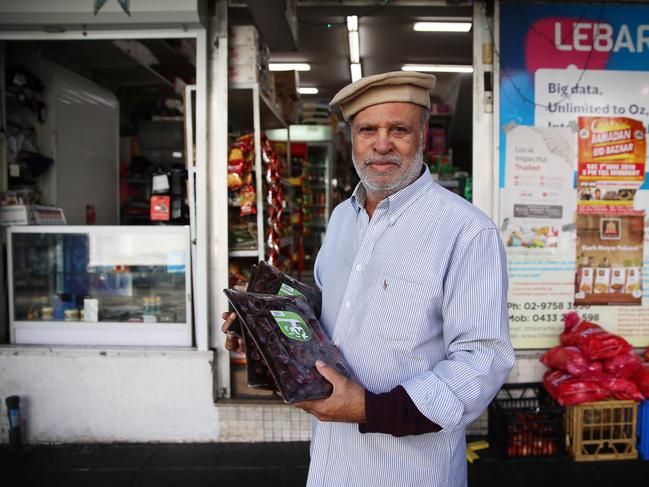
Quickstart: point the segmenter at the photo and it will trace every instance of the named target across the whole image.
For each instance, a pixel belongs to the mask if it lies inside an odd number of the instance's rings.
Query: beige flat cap
[[[348,120],[356,114],[367,107],[383,103],[396,102],[408,102],[430,109],[430,91],[434,88],[436,79],[434,75],[412,72],[396,71],[365,77],[346,86],[338,92],[330,102],[330,107],[340,106],[344,119]]]

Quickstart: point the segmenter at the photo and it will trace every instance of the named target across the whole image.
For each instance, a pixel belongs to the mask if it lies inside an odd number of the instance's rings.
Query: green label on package
[[[276,311],[272,310],[270,311],[281,330],[288,338],[300,341],[307,341],[311,339],[312,334],[310,329],[301,316],[295,312],[283,311]]]
[[[297,290],[291,287],[284,283],[282,283],[281,287],[278,293],[276,294],[279,296],[301,296],[307,298],[304,294]]]

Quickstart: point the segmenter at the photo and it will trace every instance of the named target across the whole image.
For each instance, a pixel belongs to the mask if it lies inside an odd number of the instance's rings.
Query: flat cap
[[[406,102],[415,104],[430,109],[430,91],[434,88],[436,79],[434,75],[415,72],[396,71],[374,75],[362,78],[346,86],[338,92],[330,102],[330,107],[340,106],[344,119],[348,120],[356,114],[367,107],[379,104],[393,102]]]

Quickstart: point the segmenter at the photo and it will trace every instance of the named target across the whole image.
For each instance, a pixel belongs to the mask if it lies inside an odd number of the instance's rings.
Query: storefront
[[[634,277],[646,266],[647,233],[625,242],[622,255],[610,256],[608,292],[576,304],[575,283],[584,281],[583,267],[595,269],[605,255],[577,252],[577,242],[594,224],[576,217],[578,208],[606,208],[618,222],[646,220],[644,160],[625,161],[639,172],[626,178],[585,178],[578,139],[580,116],[613,116],[604,110],[625,109],[620,114],[647,126],[645,6],[520,5],[507,2],[462,4],[407,2],[374,11],[358,5],[300,6],[298,51],[287,48],[297,20],[282,12],[289,41],[269,38],[256,10],[237,1],[131,2],[97,2],[97,13],[83,0],[65,2],[65,7],[36,0],[3,4],[0,24],[3,127],[22,126],[41,154],[55,161],[35,175],[34,164],[10,159],[9,137],[4,137],[3,191],[22,178],[33,179],[51,208],[31,218],[66,218],[66,226],[12,226],[7,233],[7,323],[0,352],[0,392],[24,396],[29,442],[180,441],[280,441],[309,439],[309,417],[271,394],[247,388],[245,358],[224,350],[220,315],[230,307],[222,289],[245,287],[251,265],[263,259],[308,283],[330,211],[355,185],[345,127],[325,103],[361,67],[365,74],[402,68],[381,62],[389,57],[386,31],[403,40],[402,59],[426,70],[460,65],[473,73],[440,73],[430,124],[427,161],[439,184],[471,200],[497,222],[506,245],[510,277],[510,326],[518,360],[509,382],[539,381],[545,369],[538,357],[557,342],[563,313],[574,308],[640,347],[649,345],[647,292]],[[467,38],[410,37],[414,22],[440,18],[472,24]],[[313,62],[313,72],[268,71],[268,63]],[[596,193],[616,192],[599,205],[578,195]],[[612,284],[622,284],[630,301],[623,307]],[[41,91],[23,85],[31,72],[43,86]],[[469,428],[469,432],[486,433],[485,415]],[[331,61],[313,46],[318,43],[332,52]],[[624,268],[624,277],[611,280],[616,268]],[[593,41],[594,24],[605,40]],[[361,41],[355,56],[351,38]],[[531,175],[526,168],[547,164]],[[629,86],[611,81],[622,75]],[[431,46],[416,54],[413,45]],[[543,54],[553,39],[552,55]],[[16,124],[16,113],[29,121]]]
[[[218,437],[218,414],[213,401],[213,352],[209,350],[208,335],[207,72],[206,3],[191,1],[159,6],[155,1],[134,5],[111,3],[65,2],[58,4],[34,1],[2,3],[2,38],[3,225],[7,264],[3,269],[6,314],[0,358],[2,396],[20,394],[28,421],[25,440],[35,442],[132,441],[208,441]],[[188,404],[197,414],[186,415]]]

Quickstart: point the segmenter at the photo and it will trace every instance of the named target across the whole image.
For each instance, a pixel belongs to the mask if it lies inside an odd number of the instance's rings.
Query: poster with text
[[[575,283],[575,305],[640,305],[642,296],[642,271],[644,228],[644,214],[615,216],[586,214],[578,214],[577,219],[576,266]]]
[[[498,58],[500,63],[499,147],[500,225],[508,256],[510,333],[516,349],[546,348],[556,345],[563,326],[561,319],[564,312],[576,309],[581,315],[626,338],[635,346],[649,346],[649,293],[646,286],[641,286],[641,276],[649,273],[648,234],[649,187],[644,169],[647,158],[634,150],[632,157],[592,161],[579,159],[579,118],[625,119],[631,130],[627,144],[608,149],[627,156],[628,144],[645,139],[649,120],[649,5],[598,3],[550,4],[528,4],[521,2],[501,2]],[[582,201],[584,218],[617,218],[622,229],[626,223],[643,227],[640,251],[622,251],[613,258],[622,260],[621,267],[637,267],[638,273],[625,270],[623,290],[634,289],[634,279],[639,279],[634,298],[636,306],[601,304],[588,300],[582,304],[575,304],[578,267],[588,260],[604,259],[601,254],[586,255],[576,261],[578,240],[582,240],[577,212],[577,202]],[[552,182],[564,195],[540,192],[540,185],[530,189],[532,181],[545,181],[546,166],[523,157],[548,157],[548,152],[554,156],[562,152],[571,168],[569,177],[560,171]],[[556,128],[569,139],[567,144],[545,143],[539,132]],[[591,140],[595,156],[616,156],[620,154],[607,153],[605,136]],[[621,283],[621,272],[608,280],[609,291],[615,286],[616,293]],[[630,132],[623,131],[610,137],[626,137]],[[530,143],[526,146],[523,133],[530,134]],[[530,221],[529,214],[539,214],[540,218]],[[612,215],[599,214],[612,209]]]

